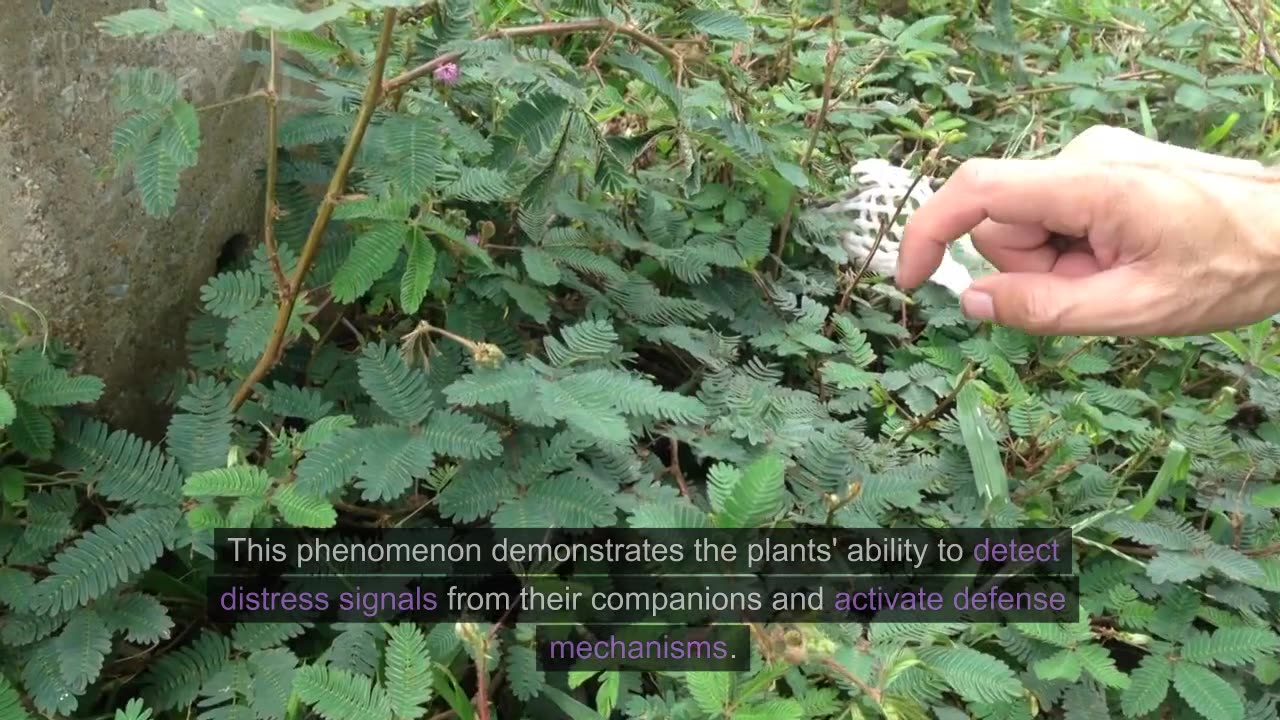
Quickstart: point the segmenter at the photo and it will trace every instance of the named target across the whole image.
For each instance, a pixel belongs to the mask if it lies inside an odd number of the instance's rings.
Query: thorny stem
[[[679,461],[679,440],[673,435],[669,437],[671,454],[668,469],[669,472],[676,481],[682,494],[686,498],[690,498],[690,490]]]
[[[858,688],[864,694],[875,702],[877,706],[881,705],[882,699],[882,693],[879,689],[872,687],[852,673],[846,668],[832,658],[826,658],[823,662],[823,666],[834,672]]]
[[[278,247],[275,235],[275,221],[279,214],[277,199],[278,161],[279,97],[277,89],[279,54],[277,35],[273,30],[270,34],[270,58],[269,73],[265,95],[267,106],[267,155],[265,201],[263,234],[270,266],[277,283],[277,294],[282,297],[289,286],[280,263]]]
[[[490,714],[490,687],[487,663],[489,650],[498,632],[510,614],[510,608],[505,614],[494,624],[479,644],[476,662],[477,680],[477,690],[474,703],[478,711],[478,720],[490,720]],[[492,684],[495,688],[501,679],[501,671],[495,676]]]
[[[968,362],[956,385],[948,395],[940,399],[933,409],[917,419],[901,434],[894,438],[894,444],[899,445],[938,416],[958,395],[965,385],[975,377],[977,368],[973,362]]]
[[[541,36],[554,36],[582,32],[603,31],[625,35],[663,56],[679,73],[683,67],[683,60],[680,55],[653,36],[632,26],[620,24],[604,18],[595,18],[587,20],[557,23],[543,23],[499,29],[483,35],[478,39],[515,38]],[[464,52],[450,52],[438,56],[385,82],[383,86],[383,92],[389,92],[409,84],[429,74],[442,65],[459,60]]]
[[[318,210],[292,277],[285,288],[270,340],[263,354],[237,390],[232,402],[232,411],[238,410],[251,395],[253,388],[273,367],[282,353],[289,324],[304,280],[319,250],[322,240],[358,151],[383,91],[382,79],[391,47],[398,11],[390,8],[386,13],[371,79],[366,87],[357,119]]]

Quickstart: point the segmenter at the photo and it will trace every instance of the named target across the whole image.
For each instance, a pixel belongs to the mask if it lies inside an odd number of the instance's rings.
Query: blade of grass
[[[1190,468],[1190,456],[1186,447],[1177,441],[1171,441],[1168,450],[1155,478],[1142,499],[1128,512],[1133,519],[1140,520],[1155,507],[1156,502],[1169,491],[1173,484],[1185,482]]]
[[[984,418],[984,407],[976,386],[968,385],[957,394],[957,414],[963,440],[972,465],[975,482],[979,495],[984,499],[989,510],[1009,501],[1009,483],[994,436]]]

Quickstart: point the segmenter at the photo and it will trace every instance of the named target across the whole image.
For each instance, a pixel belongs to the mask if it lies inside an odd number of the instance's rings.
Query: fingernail
[[[969,319],[984,321],[994,321],[995,317],[993,301],[992,297],[988,294],[981,292],[970,290],[962,294],[961,303],[962,311]]]

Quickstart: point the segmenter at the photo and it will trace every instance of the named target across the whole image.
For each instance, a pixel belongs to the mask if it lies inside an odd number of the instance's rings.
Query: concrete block
[[[109,38],[93,26],[106,15],[148,5],[149,0],[8,0],[0,16],[0,229],[0,291],[34,305],[50,320],[54,333],[81,351],[84,370],[101,376],[109,387],[101,408],[112,420],[153,437],[165,421],[147,395],[162,373],[176,371],[184,361],[183,332],[198,299],[198,288],[212,272],[222,247],[237,234],[258,239],[262,211],[261,184],[256,174],[263,162],[264,103],[254,100],[200,113],[203,143],[198,166],[184,173],[176,211],[166,220],[146,216],[131,177],[111,178],[111,134],[120,117],[111,106],[112,74],[122,66],[165,68],[178,77],[186,97],[200,108],[250,92],[259,70],[242,61],[241,52],[252,39],[235,33],[209,39],[183,34],[151,40]]]

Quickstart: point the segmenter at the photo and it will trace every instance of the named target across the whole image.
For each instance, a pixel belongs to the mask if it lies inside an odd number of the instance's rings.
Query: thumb
[[[1124,335],[1135,329],[1132,325],[1139,315],[1140,303],[1134,292],[1138,285],[1127,268],[1122,267],[1077,277],[1051,273],[997,273],[977,279],[961,297],[961,308],[969,319],[990,321],[1024,330],[1037,335]]]

